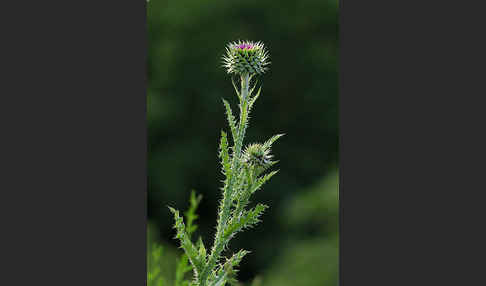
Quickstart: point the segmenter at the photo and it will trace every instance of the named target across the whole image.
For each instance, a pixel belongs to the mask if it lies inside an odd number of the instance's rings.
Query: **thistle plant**
[[[193,271],[193,279],[190,283],[191,286],[223,286],[229,283],[233,285],[237,283],[236,276],[237,268],[243,257],[250,252],[246,250],[240,250],[229,257],[223,257],[223,253],[228,247],[229,242],[237,233],[254,226],[260,222],[260,217],[268,206],[260,203],[250,209],[250,197],[262,187],[277,171],[267,171],[278,162],[272,160],[271,150],[272,144],[283,135],[275,135],[263,143],[254,143],[243,148],[245,134],[249,123],[250,113],[261,92],[261,87],[255,92],[257,85],[256,77],[266,72],[269,64],[269,55],[262,42],[239,41],[228,44],[223,60],[223,66],[232,77],[232,81],[239,103],[239,120],[234,116],[229,102],[223,99],[223,104],[225,108],[232,141],[231,147],[226,132],[221,131],[219,150],[219,157],[221,161],[222,172],[225,177],[221,189],[223,197],[220,201],[215,235],[212,247],[207,251],[201,237],[195,245],[191,240],[190,231],[178,211],[173,208],[169,207],[175,218],[176,236],[189,261]],[[239,78],[240,88],[236,84],[233,77]]]

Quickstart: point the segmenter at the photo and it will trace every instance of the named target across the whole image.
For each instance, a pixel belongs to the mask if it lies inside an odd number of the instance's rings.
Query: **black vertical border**
[[[0,191],[1,228],[0,261],[3,266],[0,277],[0,285],[146,285],[146,243],[147,197],[146,158],[147,154],[146,107],[146,62],[147,56],[146,1],[27,1],[7,1],[1,4],[0,11],[2,22],[2,75],[0,113],[2,118],[1,139],[1,168]]]
[[[484,8],[476,1],[379,1],[340,0],[340,242],[340,285],[484,285],[485,281],[481,262],[484,255],[484,174],[485,143],[484,134],[484,94],[486,94],[484,80],[485,49],[484,36]]]

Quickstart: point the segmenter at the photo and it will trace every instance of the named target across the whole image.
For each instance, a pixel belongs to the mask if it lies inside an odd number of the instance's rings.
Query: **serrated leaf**
[[[234,217],[229,223],[224,233],[224,237],[228,238],[232,236],[238,232],[244,229],[249,228],[260,222],[259,218],[260,216],[268,206],[261,204],[257,204],[254,208],[248,211],[244,212],[241,217]]]
[[[237,131],[236,127],[236,123],[235,118],[232,112],[230,104],[224,99],[222,99],[223,102],[226,109],[226,111],[228,123],[230,127],[233,139],[233,142],[236,142]]]
[[[235,90],[240,101],[241,101],[241,96],[239,91],[237,87],[236,86],[235,81],[234,83],[234,78],[231,78],[233,86]]]
[[[278,134],[271,137],[271,138],[266,141],[263,145],[264,148],[270,148],[274,142],[278,140],[280,138],[286,134]]]
[[[249,110],[251,110],[253,105],[260,95],[261,89],[261,87],[260,87],[256,95],[250,99],[249,106]],[[253,88],[252,91],[253,93]]]
[[[199,217],[196,213],[197,208],[199,205],[202,199],[202,195],[197,195],[196,197],[196,192],[193,190],[191,190],[190,200],[190,204],[189,208],[184,214],[187,223],[186,228],[186,230],[190,238],[197,228],[197,225],[194,224],[194,221]]]
[[[198,256],[198,251],[194,245],[191,241],[187,232],[186,231],[183,219],[179,214],[179,211],[169,206],[169,210],[173,213],[175,219],[175,223],[174,227],[177,231],[176,238],[178,238],[180,242],[181,246],[185,252],[189,260],[194,267],[194,272],[195,270],[196,275],[202,271],[203,264],[200,260]]]
[[[226,273],[224,272],[219,273],[221,274],[216,275],[216,276],[213,280],[209,282],[208,286],[224,286],[226,282]]]
[[[225,132],[221,131],[220,147],[220,151],[219,156],[220,157],[222,161],[221,162],[223,168],[223,172],[228,179],[231,175],[231,166],[229,154],[227,136]]]
[[[251,252],[243,249],[242,249],[237,252],[238,253],[233,254],[233,255],[230,259],[232,266],[234,267],[238,266],[241,261],[243,257],[250,253]]]
[[[199,259],[205,263],[206,261],[206,249],[203,242],[201,237],[199,237],[198,244]]]
[[[235,269],[239,264],[244,256],[250,252],[243,249],[237,252],[238,253],[233,254],[231,258],[226,260],[224,264],[219,266],[216,272],[217,274],[213,280],[216,280],[214,285],[223,285],[228,282],[233,285],[237,282],[236,277],[237,269]],[[218,283],[222,283],[223,280],[225,282],[222,284],[216,284]]]
[[[258,190],[272,177],[279,172],[276,170],[264,175],[263,177],[259,177],[256,181],[251,187],[249,191],[250,193],[251,194],[252,194]]]
[[[252,95],[254,90],[256,87],[258,83],[258,79],[256,79],[255,84],[254,82],[253,86],[249,92],[249,95]]]

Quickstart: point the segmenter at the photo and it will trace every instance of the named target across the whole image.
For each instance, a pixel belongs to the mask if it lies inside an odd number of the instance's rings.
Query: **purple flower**
[[[253,45],[252,44],[248,44],[244,43],[239,45],[238,44],[237,48],[242,49],[252,49],[253,47]]]

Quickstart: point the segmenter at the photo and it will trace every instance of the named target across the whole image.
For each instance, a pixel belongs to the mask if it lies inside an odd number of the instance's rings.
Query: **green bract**
[[[247,165],[265,169],[269,167],[273,163],[271,160],[274,155],[270,155],[270,148],[266,148],[261,144],[255,143],[247,146],[243,154],[243,162]]]
[[[258,74],[262,74],[269,68],[265,67],[271,62],[268,61],[269,55],[262,42],[239,41],[228,44],[226,51],[226,55],[223,56],[223,65],[229,74],[251,74],[249,75]]]

